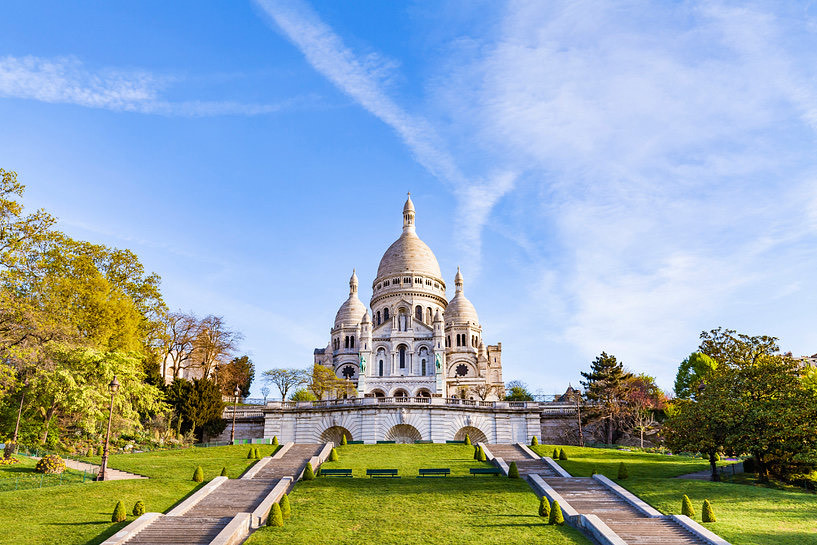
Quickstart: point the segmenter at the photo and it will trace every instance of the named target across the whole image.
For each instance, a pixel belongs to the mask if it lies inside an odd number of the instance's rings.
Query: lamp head
[[[120,387],[120,383],[118,381],[116,376],[114,376],[112,380],[109,384],[108,387],[111,394],[116,394]]]

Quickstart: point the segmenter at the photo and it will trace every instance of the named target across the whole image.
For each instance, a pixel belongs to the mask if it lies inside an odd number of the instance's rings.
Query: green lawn
[[[264,528],[253,534],[247,543],[251,545],[286,543],[291,545],[325,543],[364,544],[444,543],[449,544],[505,544],[509,543],[590,544],[580,533],[568,527],[545,526],[537,515],[538,498],[524,481],[497,477],[470,477],[467,468],[487,465],[472,460],[473,448],[461,445],[421,444],[417,445],[350,445],[338,448],[340,460],[323,466],[327,468],[351,468],[356,478],[322,478],[298,484],[291,496],[293,516],[283,528]],[[452,471],[452,476],[436,479],[416,479],[417,470],[422,467],[449,467]],[[371,479],[365,477],[365,468],[398,468],[402,479]]]
[[[569,459],[558,463],[574,476],[589,476],[593,469],[607,476],[633,492],[665,514],[680,514],[682,495],[687,493],[696,508],[696,521],[701,522],[701,507],[704,499],[710,499],[719,522],[705,525],[734,545],[817,545],[817,494],[772,488],[747,484],[722,483],[672,478],[678,475],[709,469],[708,461],[687,457],[565,446],[564,448]],[[618,464],[623,461],[627,465],[630,478],[617,481]],[[551,456],[555,447],[541,445],[533,448],[538,454]]]
[[[200,486],[192,481],[192,475],[197,464],[203,467],[206,481],[218,475],[223,467],[227,467],[230,478],[236,478],[255,461],[246,458],[249,445],[174,450],[137,454],[119,454],[110,457],[109,466],[151,477],[147,480],[110,481],[102,483],[76,484],[45,488],[0,493],[0,543],[35,545],[91,545],[100,543],[134,519],[131,515],[127,522],[112,524],[110,518],[116,501],[123,500],[129,512],[136,500],[143,500],[147,511],[165,512]],[[278,448],[267,445],[258,445],[261,456],[268,455]]]

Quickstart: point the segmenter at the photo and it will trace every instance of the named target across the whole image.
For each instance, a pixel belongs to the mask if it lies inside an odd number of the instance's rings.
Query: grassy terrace
[[[71,545],[98,544],[134,519],[130,515],[128,522],[113,524],[110,519],[116,501],[123,500],[129,512],[136,500],[144,501],[147,511],[162,512],[166,511],[200,486],[191,480],[195,466],[202,465],[206,481],[218,475],[225,466],[231,479],[237,477],[255,461],[246,458],[249,445],[163,451],[151,453],[112,455],[109,462],[110,467],[149,476],[149,480],[112,481],[101,483],[64,485],[56,487],[0,493],[0,542],[33,545],[48,544]],[[277,447],[257,445],[262,456],[270,455]],[[16,466],[0,469],[8,472]]]
[[[368,544],[442,543],[451,544],[505,544],[509,543],[590,544],[581,534],[571,528],[545,526],[537,515],[538,499],[525,482],[501,477],[470,477],[468,468],[486,465],[472,460],[473,448],[461,445],[422,444],[418,445],[350,445],[338,448],[340,461],[325,464],[325,468],[352,468],[355,478],[322,478],[298,484],[291,496],[293,516],[283,528],[264,528],[253,534],[247,543],[253,545],[286,543],[290,545],[323,543]],[[447,478],[419,479],[415,477],[420,467],[449,467],[453,474]],[[398,468],[402,479],[372,479],[364,477],[366,468]]]
[[[700,521],[702,500],[709,499],[712,503],[719,521],[706,526],[735,545],[817,545],[817,495],[812,493],[776,489],[748,484],[718,483],[672,478],[683,474],[708,469],[708,462],[700,459],[676,456],[573,447],[564,447],[570,460],[558,462],[574,476],[589,476],[594,469],[612,479],[633,492],[665,514],[681,514],[681,497],[686,494],[691,498],[696,510],[696,520]],[[623,460],[627,466],[631,478],[621,481],[616,480],[618,466]],[[542,456],[552,456],[554,446],[531,447]]]

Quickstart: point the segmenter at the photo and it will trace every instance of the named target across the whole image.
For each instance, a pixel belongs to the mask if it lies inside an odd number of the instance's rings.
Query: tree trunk
[[[50,423],[56,411],[56,407],[52,406],[48,410],[45,415],[44,422],[45,426],[44,434],[40,444],[45,444],[49,433]]]
[[[710,451],[709,455],[709,459],[711,470],[711,479],[714,483],[720,481],[720,475],[717,469],[715,454],[716,456],[716,451]]]
[[[611,413],[608,417],[607,436],[607,444],[610,445],[613,443],[613,418]]]
[[[767,466],[763,459],[762,454],[754,454],[755,459],[758,467],[758,478],[761,483],[769,483],[769,478]]]
[[[643,449],[644,447],[644,431],[642,427],[640,430],[640,448]]]

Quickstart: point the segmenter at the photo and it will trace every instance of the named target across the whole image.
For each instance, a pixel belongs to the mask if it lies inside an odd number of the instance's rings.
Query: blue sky
[[[480,314],[487,342],[503,342],[505,380],[520,378],[542,393],[560,392],[603,350],[614,354],[632,370],[652,374],[669,390],[679,361],[696,348],[700,331],[719,326],[780,337],[782,348],[800,355],[817,353],[817,140],[817,3],[583,2],[301,2],[297,1],[213,2],[64,3],[9,0],[0,7],[0,120],[0,167],[17,171],[28,188],[27,205],[49,209],[72,236],[132,249],[161,277],[170,308],[221,315],[245,336],[242,346],[259,368],[309,365],[314,347],[325,346],[335,312],[346,296],[351,269],[357,267],[363,301],[368,301],[379,257],[400,232],[402,203],[409,189],[416,204],[418,233],[435,251],[449,286],[461,265],[468,295]]]

